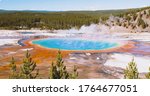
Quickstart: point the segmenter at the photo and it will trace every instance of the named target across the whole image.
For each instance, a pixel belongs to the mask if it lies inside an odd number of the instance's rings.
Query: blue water
[[[34,32],[19,32],[22,34],[34,34]]]
[[[115,47],[119,44],[115,43],[106,42],[102,41],[104,42],[94,41],[85,40],[71,39],[61,39],[63,38],[59,39],[58,38],[56,39],[49,39],[35,40],[31,42],[34,44],[35,44],[48,48],[50,48],[64,50],[101,50],[110,48]]]

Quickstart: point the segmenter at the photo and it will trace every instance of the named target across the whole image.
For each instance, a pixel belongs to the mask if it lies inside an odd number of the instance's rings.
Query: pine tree
[[[150,66],[149,68],[149,72],[145,75],[147,79],[150,79]]]
[[[39,72],[39,71],[38,69],[33,77],[32,71],[33,72],[34,71],[36,67],[36,63],[32,60],[31,56],[27,50],[24,60],[23,58],[23,65],[21,67],[20,78],[25,79],[34,79],[38,76]]]
[[[73,79],[77,78],[77,73],[78,75],[77,70],[76,68],[74,68],[74,71],[71,75],[68,71],[67,73],[66,66],[64,66],[64,62],[62,58],[61,52],[59,50],[58,53],[56,60],[56,64],[55,65],[52,61],[52,64],[50,70],[49,78],[52,79]]]
[[[146,14],[147,13],[144,9],[144,14]]]
[[[77,68],[78,67],[74,66],[73,73],[70,74],[70,79],[76,79],[78,76]]]
[[[147,26],[148,28],[148,24],[144,22],[144,20],[140,18],[139,18],[137,24],[139,25],[137,26],[141,26],[144,30]]]
[[[137,18],[137,14],[133,14],[133,20],[135,21]]]
[[[124,78],[127,79],[139,79],[139,74],[136,63],[134,62],[134,58],[129,64],[128,62],[128,65],[124,72]]]
[[[9,77],[11,79],[15,79],[19,78],[19,74],[17,72],[17,67],[16,66],[14,57],[13,56],[10,62],[11,72],[11,73]]]

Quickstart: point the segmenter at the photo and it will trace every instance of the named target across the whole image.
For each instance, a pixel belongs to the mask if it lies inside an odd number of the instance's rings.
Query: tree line
[[[0,29],[16,29],[14,30],[21,29],[30,29],[34,28],[43,29],[48,29],[52,30],[56,29],[69,29],[73,27],[78,28],[79,28],[83,25],[87,25],[87,26],[91,24],[91,23],[95,23],[95,24],[99,23],[100,19],[103,23],[104,22],[108,19],[110,15],[118,16],[121,17],[126,16],[129,14],[135,14],[135,13],[148,8],[150,7],[146,7],[144,8],[133,9],[121,10],[110,10],[92,11],[75,11],[57,12],[43,12],[21,11],[10,11],[6,12],[4,11],[0,12]]]
[[[67,13],[63,12],[47,13],[40,13],[20,12],[17,12],[13,13],[8,13],[0,14],[0,28],[3,29],[30,29],[34,28],[43,29],[51,29],[49,30],[58,29],[69,29],[73,27],[79,28],[83,25],[90,25],[92,23],[98,23],[99,21],[99,17],[95,16],[88,15],[79,13]]]

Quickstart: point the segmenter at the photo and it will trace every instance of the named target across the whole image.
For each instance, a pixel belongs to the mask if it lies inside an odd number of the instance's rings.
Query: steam
[[[60,33],[63,34],[70,34],[70,38],[72,36],[74,36],[74,38],[86,39],[95,40],[102,39],[110,36],[109,32],[110,34],[110,28],[107,26],[103,24],[99,23],[100,24],[92,24],[89,26],[87,26],[83,25],[80,29],[72,28],[68,30],[56,30],[56,31],[59,35]]]
[[[90,26],[86,26],[84,25],[79,29],[74,28],[67,30],[58,30],[56,31],[62,33],[75,34],[87,34],[100,33],[107,33],[109,31],[109,27],[105,25],[98,23],[100,24],[91,24]]]

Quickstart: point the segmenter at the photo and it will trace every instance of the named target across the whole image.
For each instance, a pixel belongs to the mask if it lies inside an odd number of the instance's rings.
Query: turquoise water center
[[[46,48],[54,49],[67,50],[103,50],[105,49],[117,47],[118,45],[117,43],[102,41],[87,40],[73,39],[69,39],[55,38],[51,39],[50,38],[46,39],[36,40],[32,41],[33,44],[36,44]]]

